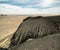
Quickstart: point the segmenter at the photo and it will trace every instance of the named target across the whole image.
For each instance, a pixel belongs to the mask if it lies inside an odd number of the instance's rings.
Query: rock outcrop
[[[47,18],[43,17],[39,16],[41,17],[30,17],[26,19],[24,19],[24,20],[18,28],[14,34],[11,40],[11,42],[9,48],[13,47],[17,45],[19,45],[23,43],[30,38],[35,39],[37,39],[45,36],[50,34],[54,34],[54,33],[58,32],[58,29],[55,23]]]
[[[55,34],[51,35],[47,35],[47,36],[42,38],[36,39],[29,41],[24,42],[23,44],[16,47],[17,48],[10,49],[13,50],[60,50],[60,34]]]

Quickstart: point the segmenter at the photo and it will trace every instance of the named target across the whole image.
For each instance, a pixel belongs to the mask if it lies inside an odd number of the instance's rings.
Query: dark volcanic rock
[[[52,34],[54,35],[49,35],[45,37],[37,39],[36,39],[29,41],[24,42],[22,45],[20,45],[13,49],[11,50],[60,50],[60,34]]]
[[[11,40],[11,42],[9,47],[10,48],[20,44],[19,45],[26,41],[27,39],[32,38],[32,39],[40,38],[45,36],[49,34],[52,34],[54,33],[57,32],[57,27],[56,24],[48,19],[43,17],[30,17],[24,20],[24,21],[21,23],[21,25],[18,27],[17,31],[14,34]],[[38,40],[37,40],[38,41]],[[42,40],[41,41],[42,41]],[[38,42],[37,42],[38,43]],[[33,44],[33,43],[32,44]]]

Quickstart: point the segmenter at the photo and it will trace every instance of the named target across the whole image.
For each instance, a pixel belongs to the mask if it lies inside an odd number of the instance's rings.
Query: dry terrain
[[[14,32],[15,32],[19,25],[23,20],[24,19],[29,16],[25,15],[24,16],[22,15],[9,15],[3,16],[5,15],[1,16],[0,14],[0,47],[8,48],[7,47],[9,46],[10,42],[10,40]],[[60,21],[60,17],[58,18],[52,18],[54,19],[50,18],[50,19],[54,21],[54,20],[58,21]],[[58,20],[56,20],[56,19],[57,19]],[[8,38],[7,39],[7,37],[8,37]]]
[[[9,45],[9,39],[10,41],[11,36],[16,30],[21,22],[24,21],[22,20],[28,16],[17,16],[9,15],[7,16],[0,16],[0,47],[9,47],[6,45]],[[10,38],[6,38],[9,37],[10,37]]]

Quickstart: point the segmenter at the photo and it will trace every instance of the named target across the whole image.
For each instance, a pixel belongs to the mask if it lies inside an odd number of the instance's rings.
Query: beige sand
[[[12,15],[8,16],[0,16],[0,47],[5,47],[3,48],[8,47],[8,46],[10,42],[10,37],[11,38],[13,33],[15,32],[19,25],[23,20],[23,19],[27,17],[28,16],[15,16]],[[8,36],[9,38],[7,38]]]

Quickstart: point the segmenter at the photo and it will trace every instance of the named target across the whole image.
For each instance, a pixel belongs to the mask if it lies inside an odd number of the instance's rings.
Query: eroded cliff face
[[[32,40],[24,42],[23,44],[19,45],[15,48],[11,49],[12,50],[60,50],[60,34],[58,32],[57,34],[49,35],[46,36],[42,38]]]
[[[58,28],[57,23],[56,25],[55,21],[50,20],[50,18],[43,17],[39,16],[40,17],[29,17],[23,20],[24,21],[20,24],[22,25],[19,25],[18,29],[17,29],[12,38],[11,41],[9,48],[13,47],[17,45],[19,45],[23,43],[27,40],[31,38],[34,39],[42,38],[43,37],[48,35],[57,33],[59,29]]]

